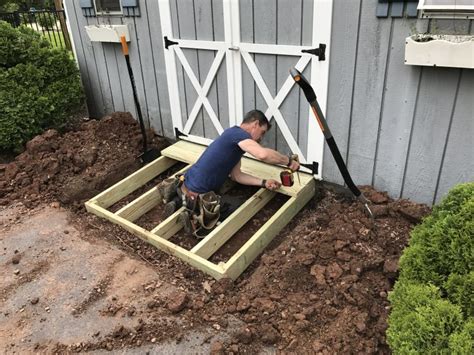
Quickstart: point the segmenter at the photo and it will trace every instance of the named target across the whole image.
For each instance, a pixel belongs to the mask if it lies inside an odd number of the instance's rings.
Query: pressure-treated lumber
[[[167,253],[178,257],[193,266],[217,279],[221,279],[224,275],[222,267],[194,254],[179,246],[132,223],[121,217],[116,215],[92,202],[89,201],[85,203],[87,211],[91,212],[112,222],[121,226],[128,231],[136,235],[142,239]]]
[[[166,156],[170,158],[191,164],[195,162],[206,148],[206,146],[201,145],[185,141],[178,141],[178,142],[168,147],[162,151],[162,155]],[[262,179],[274,179],[278,181],[280,180],[280,173],[283,169],[280,167],[268,164],[252,159],[243,156],[241,167],[242,171]],[[300,174],[301,185],[296,177],[293,187],[285,187],[283,186],[276,192],[291,196],[296,196],[299,190],[311,180],[313,180],[312,175],[301,173]]]
[[[96,201],[99,206],[106,208],[112,205],[140,187],[177,163],[177,161],[164,156],[161,156],[155,160],[109,188],[93,198],[92,201]]]
[[[178,220],[179,215],[184,209],[183,207],[149,231],[132,222],[160,203],[160,197],[156,186],[151,189],[114,213],[107,210],[110,206],[137,189],[179,161],[191,164],[195,162],[206,147],[189,142],[180,141],[162,151],[163,156],[86,202],[86,207],[88,211],[119,225],[125,229],[158,248],[172,255],[177,257],[217,279],[229,277],[235,280],[276,235],[314,195],[315,189],[315,182],[311,175],[300,173],[301,185],[296,180],[294,186],[278,190],[274,192],[264,189],[259,190],[211,232],[190,251],[183,248],[169,241],[182,227]],[[246,223],[274,197],[277,192],[291,196],[288,201],[225,263],[215,264],[207,260],[223,245]],[[282,168],[265,164],[249,158],[243,158],[242,165],[242,170],[255,176],[278,179]],[[225,193],[233,184],[226,184],[223,188],[221,193]]]
[[[243,226],[249,220],[259,211],[274,197],[276,193],[262,188],[259,190],[211,232],[199,243],[190,251],[207,259],[211,256]]]
[[[178,221],[178,215],[186,209],[182,206],[181,208],[154,228],[151,232],[154,234],[159,235],[163,238],[168,239],[178,232],[182,229],[182,225]],[[221,193],[224,194],[234,186],[234,184],[231,180],[227,179],[223,186],[221,188]]]
[[[149,211],[161,202],[160,194],[159,194],[157,186],[155,186],[148,191],[120,209],[115,214],[128,220],[132,222],[134,221]],[[187,166],[175,173],[171,177],[184,173],[190,166],[188,164]]]
[[[157,235],[167,240],[182,229],[182,225],[178,221],[179,214],[185,210],[185,208],[181,207],[170,216],[163,221],[150,232]]]
[[[315,183],[313,179],[300,192],[296,197],[292,197],[265,223],[224,265],[225,275],[232,279],[236,279],[264,249],[268,244],[278,233],[281,229],[285,227],[288,223],[304,206],[313,196],[315,191]]]

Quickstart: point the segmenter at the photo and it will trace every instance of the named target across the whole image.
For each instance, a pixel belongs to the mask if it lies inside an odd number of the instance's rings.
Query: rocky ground
[[[139,127],[129,114],[116,113],[99,121],[91,120],[64,134],[50,130],[30,141],[25,151],[11,162],[0,165],[0,265],[4,276],[0,282],[0,350],[7,353],[42,352],[48,353],[121,351],[127,353],[161,352],[176,353],[242,353],[303,352],[329,354],[336,353],[389,353],[384,334],[389,308],[387,296],[397,276],[399,256],[407,243],[409,232],[429,211],[428,207],[403,200],[393,201],[384,193],[363,186],[364,193],[373,203],[375,223],[366,217],[360,204],[320,186],[315,197],[274,240],[261,256],[234,282],[227,280],[218,281],[161,252],[115,225],[85,212],[83,202],[138,168],[141,140]],[[280,198],[272,202],[210,259],[214,262],[227,259],[284,201]],[[138,222],[145,226],[161,219],[158,206]],[[160,150],[169,143],[149,133],[152,145]],[[181,234],[175,241],[190,248],[196,242]],[[253,190],[236,187],[231,194],[245,196]]]

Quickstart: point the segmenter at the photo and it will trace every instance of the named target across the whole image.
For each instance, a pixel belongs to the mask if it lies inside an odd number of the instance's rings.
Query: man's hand
[[[295,159],[291,159],[291,164],[287,167],[293,171],[295,171],[299,170],[300,167],[300,163],[296,160]]]
[[[272,179],[270,179],[266,181],[265,186],[267,189],[272,191],[276,190],[281,187],[281,183],[279,181]]]

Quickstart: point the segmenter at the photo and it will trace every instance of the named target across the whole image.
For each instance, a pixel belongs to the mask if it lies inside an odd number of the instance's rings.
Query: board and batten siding
[[[409,198],[415,201],[430,204],[437,203],[455,184],[474,180],[474,69],[410,66],[404,65],[405,38],[417,31],[450,34],[474,34],[473,21],[465,20],[434,20],[398,18],[378,19],[375,15],[376,1],[362,0],[335,0],[333,14],[327,120],[355,183],[375,186],[378,190],[388,191],[392,198]],[[343,180],[329,151],[324,150],[323,179],[342,184]]]
[[[330,54],[329,90],[326,115],[329,125],[354,180],[358,185],[369,184],[387,192],[394,198],[407,198],[430,205],[437,202],[458,182],[474,181],[474,69],[436,68],[403,65],[405,38],[416,31],[441,33],[474,34],[472,20],[435,20],[396,18],[379,19],[375,16],[376,0],[334,0]],[[129,111],[136,117],[129,77],[119,44],[90,42],[83,26],[91,24],[128,24],[131,38],[129,50],[143,116],[158,134],[172,138],[174,134],[171,118],[158,1],[139,0],[141,17],[84,17],[77,1],[65,0],[71,29],[91,117],[100,117],[115,111]],[[300,45],[311,45],[313,0],[239,0],[241,35],[242,42]],[[224,37],[223,0],[170,0],[174,38],[223,41]],[[306,151],[308,122],[308,103],[295,86],[280,109],[301,150]],[[288,68],[295,64],[294,57],[254,54],[254,59],[271,93],[276,94],[286,77]],[[209,92],[208,98],[223,127],[228,127],[228,106],[226,64],[224,59]],[[264,111],[267,107],[247,68],[243,64],[243,112],[256,108]],[[214,51],[182,49],[202,85],[215,55]],[[177,71],[183,123],[198,95],[178,62]],[[213,139],[217,134],[206,111],[202,108],[190,133]],[[324,180],[344,184],[329,149],[325,149],[322,170]],[[287,154],[289,148],[277,127],[271,130],[263,142]],[[308,66],[303,75],[310,78],[311,72]]]

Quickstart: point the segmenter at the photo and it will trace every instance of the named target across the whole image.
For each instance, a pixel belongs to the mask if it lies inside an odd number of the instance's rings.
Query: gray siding
[[[335,0],[333,16],[327,119],[355,183],[373,185],[378,189],[388,191],[393,198],[402,197],[429,204],[438,202],[455,183],[474,180],[474,106],[473,102],[474,92],[473,70],[450,68],[435,68],[404,65],[404,39],[421,28],[440,33],[473,34],[472,21],[462,20],[423,20],[400,18],[376,19],[375,14],[376,2],[364,0]],[[344,183],[328,149],[324,151],[323,178],[333,182]]]
[[[402,197],[429,204],[438,202],[455,183],[474,180],[474,70],[449,68],[433,68],[404,65],[404,38],[417,31],[428,30],[439,33],[474,34],[472,20],[423,20],[399,18],[378,19],[375,15],[376,1],[362,0],[335,0],[333,9],[327,118],[334,136],[356,184],[369,184],[386,191],[394,198]],[[160,134],[169,137],[174,136],[167,86],[158,2],[140,0],[141,17],[85,18],[77,1],[65,0],[91,117],[100,117],[114,111],[129,111],[136,116],[132,93],[124,58],[119,44],[90,43],[84,29],[84,25],[99,23],[127,23],[131,32],[130,55],[144,119]],[[240,0],[239,5],[242,42],[306,45],[311,44],[312,0]],[[174,38],[224,41],[223,0],[170,0]],[[295,86],[279,108],[302,150],[306,152],[308,122],[307,118],[308,106],[304,97]],[[255,54],[254,59],[271,93],[275,96],[287,76],[288,68],[297,63],[293,57]],[[209,101],[224,128],[229,127],[226,64],[224,59],[209,92]],[[246,66],[242,64],[243,86],[243,112],[256,108],[266,110],[266,105]],[[214,51],[184,49],[184,53],[202,86],[215,56]],[[177,60],[179,88],[183,123],[198,95]],[[201,110],[191,133],[213,139],[217,135],[206,110]],[[323,178],[328,181],[344,184],[329,149],[324,149]],[[287,153],[289,149],[280,129],[271,129],[263,144]],[[309,78],[310,69],[303,73]]]

